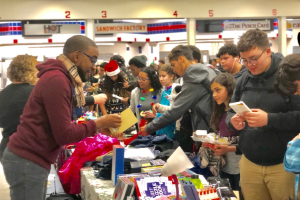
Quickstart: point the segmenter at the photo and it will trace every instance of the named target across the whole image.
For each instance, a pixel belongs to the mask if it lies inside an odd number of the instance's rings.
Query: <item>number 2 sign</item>
[[[70,11],[65,11],[65,18],[71,18],[70,15],[71,14]]]

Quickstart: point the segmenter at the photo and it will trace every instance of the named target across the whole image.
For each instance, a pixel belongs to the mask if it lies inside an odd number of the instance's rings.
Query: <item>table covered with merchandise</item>
[[[113,195],[115,188],[110,180],[104,180],[96,178],[92,167],[85,167],[80,170],[81,179],[81,194],[80,194],[83,200],[109,200],[114,199]],[[234,191],[235,195],[238,196],[238,191]]]
[[[71,157],[65,163],[59,171],[59,175],[65,191],[68,193],[80,193],[83,200],[106,200],[110,199],[119,200],[160,200],[173,199],[198,200],[202,199],[213,200],[218,200],[222,194],[230,193],[235,197],[231,189],[225,184],[221,184],[219,179],[208,183],[202,175],[197,174],[189,169],[194,167],[195,160],[200,160],[193,154],[183,152],[181,148],[173,145],[173,140],[164,135],[150,136],[135,135],[131,139],[120,140],[102,134],[98,134],[93,137],[87,138],[76,144],[76,148]],[[201,134],[200,139],[203,139]]]

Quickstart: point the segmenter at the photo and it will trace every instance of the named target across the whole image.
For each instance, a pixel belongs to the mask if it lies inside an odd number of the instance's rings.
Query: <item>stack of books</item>
[[[113,199],[118,200],[127,200],[127,197],[130,196],[136,196],[135,188],[136,190],[135,183],[135,178],[140,178],[149,177],[149,175],[145,173],[141,173],[139,174],[123,174],[118,176],[118,181],[115,188],[113,195]]]

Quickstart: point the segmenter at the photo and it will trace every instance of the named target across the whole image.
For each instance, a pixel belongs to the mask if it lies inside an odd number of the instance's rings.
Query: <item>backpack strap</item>
[[[291,96],[285,96],[283,97],[286,104],[288,108],[288,111],[292,110],[291,100]]]
[[[249,76],[245,76],[247,77],[244,79],[244,81],[242,85],[242,89],[240,91],[240,97],[241,97],[243,93],[246,89],[245,90],[246,86],[246,85],[249,80]]]
[[[274,89],[272,88],[247,88],[246,85],[250,78],[248,77],[250,76],[246,76],[246,77],[242,85],[242,89],[240,91],[240,95],[239,93],[240,99],[243,93],[244,92],[248,90],[249,91],[254,91],[265,90],[270,92],[274,92]],[[287,106],[289,111],[292,109],[291,101],[291,97],[289,96],[285,96],[283,97],[285,102]]]

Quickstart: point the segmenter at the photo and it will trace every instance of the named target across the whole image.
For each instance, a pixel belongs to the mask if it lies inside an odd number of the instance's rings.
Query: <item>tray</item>
[[[191,136],[194,141],[207,143],[214,144],[226,145],[230,145],[232,143],[228,142],[224,142],[211,139],[207,138],[202,138]]]

